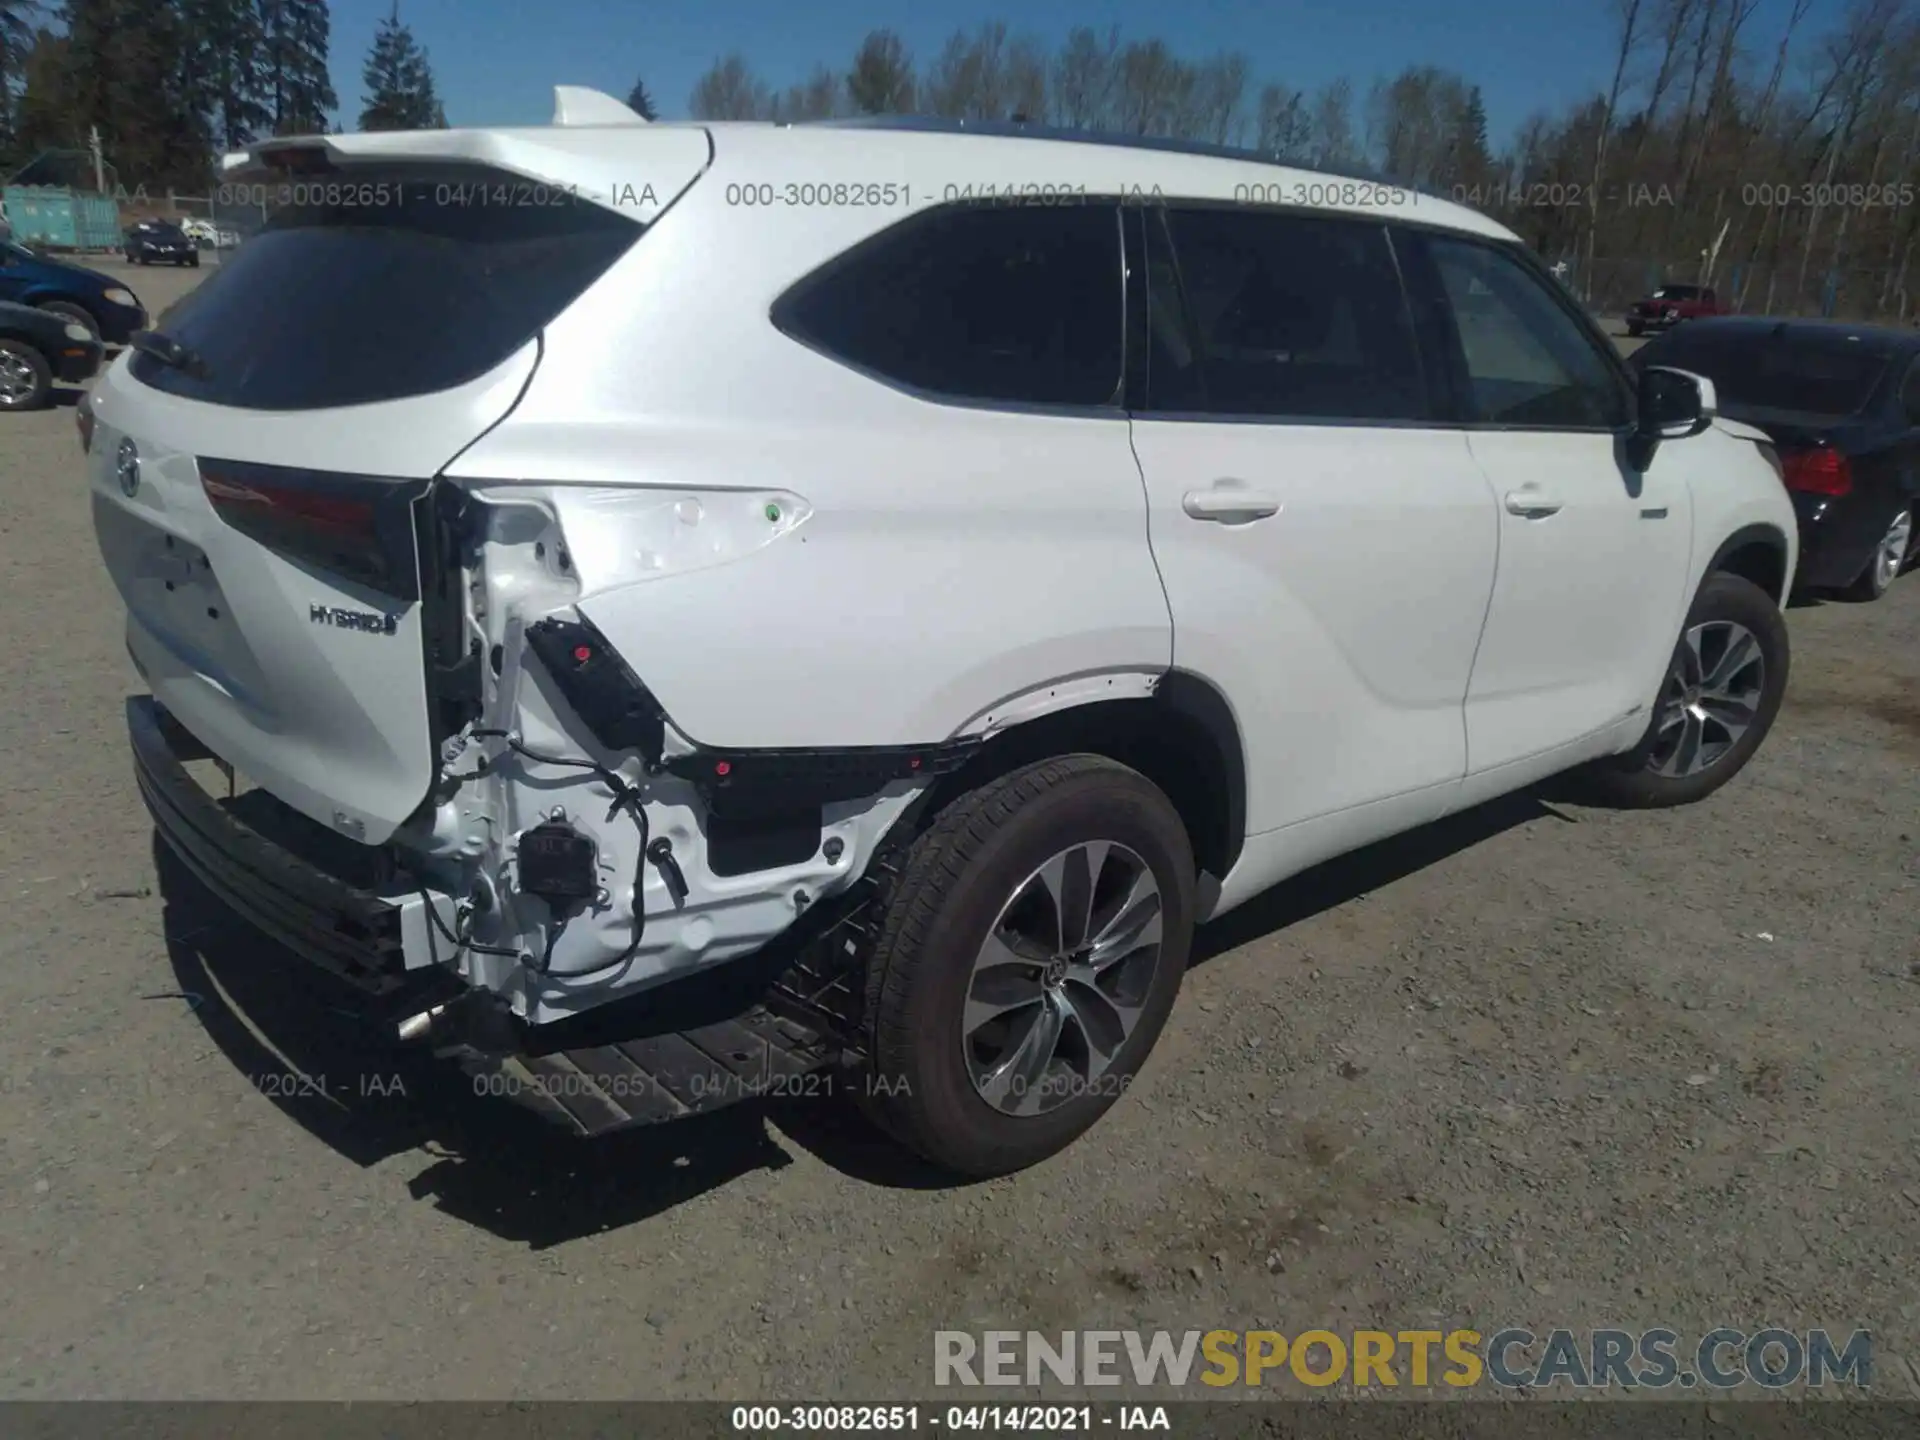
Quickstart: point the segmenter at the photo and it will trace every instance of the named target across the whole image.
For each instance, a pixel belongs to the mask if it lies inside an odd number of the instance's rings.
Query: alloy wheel
[[[1000,912],[973,964],[962,1019],[962,1043],[971,1079],[980,1096],[1003,1113],[1019,1116],[1041,1115],[1082,1094],[1098,1093],[1102,1080],[1141,1019],[1160,960],[1163,900],[1151,869],[1138,853],[1116,842],[1089,841],[1058,852],[1026,877]]]
[[[1731,753],[1758,717],[1767,675],[1760,642],[1746,626],[1720,619],[1693,626],[1685,632],[1657,703],[1648,769],[1667,777],[1684,778],[1707,771]]]
[[[1913,541],[1914,519],[1912,510],[1903,509],[1896,516],[1876,549],[1872,561],[1875,591],[1884,591],[1899,574],[1906,560]]]
[[[35,372],[29,362],[23,357],[9,351],[0,350],[0,404],[15,406],[23,403],[33,395],[37,387]]]

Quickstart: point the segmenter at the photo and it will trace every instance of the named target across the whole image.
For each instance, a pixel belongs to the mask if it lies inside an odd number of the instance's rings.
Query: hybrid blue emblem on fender
[[[309,607],[309,620],[315,624],[376,634],[393,635],[397,632],[398,616],[394,614],[370,612],[327,606],[314,602]]]

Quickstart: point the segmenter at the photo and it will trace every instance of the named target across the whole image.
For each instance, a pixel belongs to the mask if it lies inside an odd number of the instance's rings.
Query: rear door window
[[[295,201],[270,210],[263,225],[204,282],[161,318],[157,327],[205,362],[202,377],[138,353],[132,373],[149,386],[197,400],[246,409],[307,410],[392,400],[451,388],[484,374],[512,355],[593,283],[642,233],[639,223],[567,192],[480,166],[353,167],[333,175],[276,179],[264,188]]]
[[[1111,203],[1063,206],[988,205],[942,207],[893,226],[792,288],[773,308],[773,321],[784,333],[848,365],[917,391],[964,401],[1054,407],[1092,407],[1116,404],[1122,371],[1124,294],[1118,207]]]
[[[1422,421],[1432,416],[1410,311],[1384,226],[1364,222],[1224,209],[1172,207],[1164,213],[1174,263],[1149,269],[1149,372],[1147,406],[1150,411],[1321,421]]]

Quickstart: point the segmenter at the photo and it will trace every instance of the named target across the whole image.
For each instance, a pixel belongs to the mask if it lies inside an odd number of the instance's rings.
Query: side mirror
[[[1641,372],[1638,385],[1638,432],[1648,440],[1683,439],[1699,434],[1709,428],[1717,412],[1717,396],[1711,380],[1693,373],[1663,366],[1648,366]]]
[[[1693,373],[1662,366],[1647,366],[1639,372],[1637,388],[1637,419],[1629,444],[1629,457],[1636,469],[1646,469],[1661,441],[1691,438],[1709,429],[1717,413],[1717,396],[1711,380]]]

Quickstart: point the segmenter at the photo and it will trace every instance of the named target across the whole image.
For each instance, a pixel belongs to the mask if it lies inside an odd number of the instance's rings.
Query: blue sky
[[[1483,87],[1492,139],[1498,147],[1535,109],[1559,110],[1571,98],[1603,89],[1610,78],[1615,33],[1608,0],[1188,0],[1177,6],[1140,0],[1060,0],[1020,6],[981,0],[924,0],[910,7],[844,0],[550,0],[401,0],[401,16],[428,51],[452,125],[543,124],[551,114],[551,86],[580,83],[624,96],[636,75],[643,75],[664,118],[684,118],[691,87],[713,60],[735,48],[776,89],[800,80],[820,61],[843,69],[865,32],[883,26],[894,28],[924,65],[955,28],[997,18],[1055,44],[1074,25],[1119,26],[1123,39],[1159,36],[1186,58],[1237,48],[1249,54],[1257,81],[1276,80],[1309,90],[1343,73],[1353,77],[1360,99],[1373,80],[1415,63],[1454,69]],[[360,71],[368,46],[392,0],[333,0],[333,71],[344,125],[352,126],[360,108]],[[1752,47],[1769,62],[1788,0],[1764,0],[1752,23]],[[1816,32],[1830,23],[1842,0],[1815,0],[1807,29]]]

